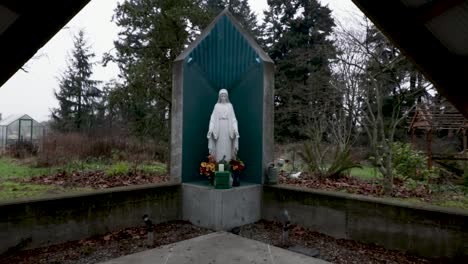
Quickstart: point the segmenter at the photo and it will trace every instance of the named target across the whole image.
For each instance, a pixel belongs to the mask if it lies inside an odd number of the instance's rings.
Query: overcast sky
[[[66,68],[66,59],[73,47],[73,37],[81,27],[86,31],[87,40],[96,55],[95,59],[100,61],[103,53],[109,51],[113,48],[113,40],[117,37],[118,28],[111,20],[117,0],[91,0],[89,4],[84,8],[42,48],[38,51],[34,58],[27,62],[24,68],[27,72],[20,70],[7,81],[0,89],[0,112],[5,117],[11,114],[27,114],[40,121],[48,120],[50,116],[50,110],[58,105],[53,93],[54,89],[58,89],[58,77]],[[333,16],[340,20],[346,20],[352,15],[362,15],[355,5],[349,0],[321,0],[322,3],[329,5],[333,12]],[[118,71],[116,65],[110,63],[106,68],[99,65],[94,66],[94,79],[101,80],[105,82],[116,77]],[[259,16],[263,16],[263,11],[267,6],[267,0],[249,0],[252,8]]]

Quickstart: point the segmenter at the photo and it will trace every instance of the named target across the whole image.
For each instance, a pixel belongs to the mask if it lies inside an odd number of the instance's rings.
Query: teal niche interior
[[[210,116],[218,97],[218,91],[223,88],[227,89],[237,117],[240,136],[238,157],[246,163],[246,170],[240,181],[255,183],[263,183],[263,178],[267,164],[273,160],[273,62],[254,40],[240,25],[226,9],[204,30],[197,40],[192,43],[174,62],[172,121],[171,176],[181,178],[181,182],[206,181],[206,177],[198,175],[200,163],[208,154],[208,144],[207,135]]]

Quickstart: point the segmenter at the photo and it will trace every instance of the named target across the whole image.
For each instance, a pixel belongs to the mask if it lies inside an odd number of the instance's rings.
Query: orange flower
[[[216,163],[216,161],[213,155],[209,155],[208,157],[209,163]]]

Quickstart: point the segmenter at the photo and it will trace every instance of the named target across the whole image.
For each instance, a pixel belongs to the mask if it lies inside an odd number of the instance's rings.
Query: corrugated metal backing
[[[193,63],[197,64],[209,81],[217,88],[229,88],[237,83],[241,76],[245,73],[256,63],[260,63],[258,56],[253,48],[248,44],[246,40],[234,26],[227,15],[223,15],[215,26],[203,41],[197,46],[192,51],[186,58],[186,62],[189,64]]]
[[[426,22],[426,27],[437,37],[442,44],[455,54],[464,56],[468,55],[468,1],[465,2],[455,7],[450,9],[439,16],[434,18],[427,23]]]

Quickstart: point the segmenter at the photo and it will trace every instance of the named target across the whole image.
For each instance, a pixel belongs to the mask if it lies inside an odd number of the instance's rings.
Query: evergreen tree
[[[118,40],[114,42],[117,52],[114,57],[106,57],[117,62],[119,66],[123,83],[115,86],[109,95],[112,100],[112,105],[121,119],[125,119],[134,135],[145,137],[157,138],[167,142],[169,137],[172,79],[172,66],[175,59],[196,36],[206,22],[206,16],[201,6],[202,1],[192,0],[128,0],[118,5],[114,18],[117,24],[121,29]]]
[[[237,20],[238,20],[245,30],[249,32],[254,38],[258,39],[261,34],[261,30],[257,22],[257,18],[255,14],[251,9],[248,0],[206,0],[206,6],[207,10],[210,21],[228,6],[229,10]]]
[[[61,131],[67,132],[72,131],[86,131],[96,125],[96,116],[101,104],[101,93],[97,86],[99,82],[91,78],[93,62],[91,61],[95,54],[91,52],[91,48],[86,43],[84,30],[80,30],[74,40],[74,48],[66,70],[59,79],[59,91],[54,93],[59,103],[59,107],[52,110],[53,123],[53,127]]]
[[[319,114],[331,115],[335,106],[339,104],[340,96],[333,94],[330,88],[330,80],[331,76],[330,61],[335,58],[336,52],[330,37],[334,26],[330,8],[321,5],[317,0],[268,0],[269,8],[265,13],[265,19],[262,27],[263,31],[263,45],[276,64],[275,85],[275,136],[277,140],[286,141],[293,139],[307,139],[307,128],[314,117]]]

